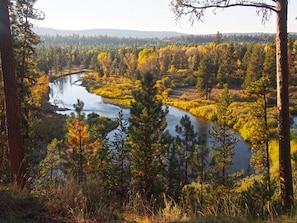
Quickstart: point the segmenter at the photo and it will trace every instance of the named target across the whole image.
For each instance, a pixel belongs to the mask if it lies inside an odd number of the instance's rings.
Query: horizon
[[[221,10],[217,10],[215,13],[211,10],[206,10],[204,22],[195,22],[192,26],[188,21],[188,17],[184,17],[177,21],[169,5],[172,0],[164,0],[160,1],[156,0],[147,1],[131,0],[124,1],[120,0],[114,0],[113,5],[103,0],[87,0],[83,3],[79,0],[51,0],[50,2],[46,0],[38,0],[34,6],[45,13],[45,19],[40,21],[34,21],[35,26],[42,28],[51,28],[59,30],[72,30],[70,31],[97,29],[114,29],[144,31],[157,31],[176,32],[193,35],[213,34],[218,32],[223,33],[275,33],[276,28],[275,23],[275,16],[272,14],[269,19],[264,25],[261,21],[261,17],[257,15],[257,10],[254,8],[238,7]],[[296,19],[297,13],[293,10],[297,8],[297,1],[289,1],[288,10],[288,32],[297,32],[297,21]]]
[[[94,31],[104,30],[117,31],[125,31],[130,32],[128,31],[135,32],[150,32],[155,33],[153,32],[160,33],[173,33],[187,35],[198,35],[196,36],[205,35],[215,35],[218,33],[225,35],[238,34],[270,34],[272,35],[276,33],[274,32],[266,32],[260,31],[254,32],[218,32],[212,33],[195,34],[183,33],[179,31],[161,30],[142,30],[130,29],[110,28],[100,28],[80,29],[62,29],[50,27],[33,27],[36,29],[46,29],[55,31],[70,32],[75,32]],[[290,33],[297,33],[297,32],[287,32]]]

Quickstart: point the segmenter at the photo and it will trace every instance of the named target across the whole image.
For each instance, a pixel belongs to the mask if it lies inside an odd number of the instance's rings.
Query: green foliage
[[[110,131],[111,131],[117,128],[118,127],[118,123],[116,120],[112,120],[102,116],[97,115],[99,114],[93,113],[89,113],[86,121],[89,126],[89,130],[90,138],[95,140],[98,139],[104,139]]]
[[[129,188],[130,180],[129,157],[130,152],[126,144],[126,139],[128,132],[128,121],[123,119],[123,113],[121,110],[117,119],[118,124],[118,128],[115,132],[114,134],[114,138],[111,143],[112,148],[115,152],[114,151],[113,164],[113,171],[112,175],[114,175],[114,181],[116,193],[119,195],[121,201],[124,201],[128,192]]]
[[[133,180],[132,185],[135,191],[140,193],[150,201],[151,196],[157,196],[162,190],[160,187],[160,174],[163,169],[163,161],[166,150],[164,143],[165,135],[164,131],[167,125],[166,119],[167,109],[163,109],[162,102],[156,98],[157,90],[153,77],[150,73],[146,73],[142,81],[141,89],[133,92],[134,102],[131,103],[131,111],[130,109],[131,116],[129,119],[129,124],[128,143],[131,153],[129,158],[131,163],[131,172]]]
[[[215,177],[213,180],[216,185],[221,185],[229,187],[233,185],[231,178],[229,178],[227,172],[228,168],[232,165],[232,160],[234,153],[234,149],[239,139],[233,135],[231,128],[234,122],[232,116],[232,111],[230,111],[229,107],[231,103],[231,100],[228,87],[226,84],[224,90],[220,98],[217,108],[217,112],[214,118],[214,125],[211,133],[210,134],[212,142],[212,146],[213,152],[209,153],[212,159],[212,163],[213,171]]]
[[[206,59],[201,60],[199,64],[199,67],[197,73],[198,75],[196,87],[201,96],[207,98],[205,99],[209,99],[210,95],[210,94],[215,83],[215,69],[213,61],[209,58],[204,58]]]
[[[246,189],[246,190],[241,192],[241,204],[242,208],[246,211],[246,217],[249,219],[255,220],[260,218],[261,220],[266,219],[274,216],[269,216],[273,212],[272,207],[273,209],[273,203],[272,205],[271,199],[276,189],[276,185],[275,182],[270,185],[270,189],[269,190],[267,189],[268,185],[267,185],[266,181],[262,181],[254,180],[253,184]]]
[[[223,46],[221,58],[221,63],[220,63],[217,75],[217,79],[218,85],[222,87],[224,84],[228,84],[230,86],[236,85],[239,86],[241,81],[236,72],[237,72],[238,67],[237,62],[237,55],[235,47],[233,42],[232,42],[227,45]]]
[[[182,179],[182,184],[183,186],[189,183],[190,174],[189,176],[189,174],[192,169],[190,160],[193,156],[197,142],[197,133],[195,132],[189,116],[186,115],[181,118],[180,123],[180,124],[176,126],[176,131],[179,135],[176,137],[176,141],[177,145],[179,148],[179,154],[181,165],[182,163],[181,168],[182,168],[184,173]],[[196,176],[191,176],[192,178],[196,178]]]
[[[27,216],[31,213],[38,213],[38,210],[41,210],[43,207],[39,199],[26,192],[20,192],[12,188],[5,187],[1,186],[0,189],[0,222],[2,223],[10,222],[14,222],[18,223],[27,222],[26,216]]]
[[[181,203],[184,207],[186,212],[188,212],[190,216],[197,216],[200,211],[204,209],[204,207],[206,207],[212,204],[214,200],[213,201],[214,197],[212,195],[212,188],[211,186],[207,184],[202,185],[204,184],[193,182],[192,183],[185,186],[182,190],[181,199]]]
[[[62,168],[61,151],[63,144],[62,145],[62,140],[53,139],[51,143],[49,145],[48,144],[46,157],[44,158],[40,164],[39,177],[37,183],[35,187],[35,190],[39,191],[39,193],[46,193],[46,191],[50,188],[55,185],[63,179],[62,172]]]
[[[180,158],[180,153],[179,148],[176,144],[175,140],[173,139],[168,139],[168,143],[170,144],[167,149],[166,154],[166,158],[167,162],[165,165],[165,170],[163,171],[164,177],[166,180],[167,186],[166,195],[169,196],[175,200],[173,201],[178,201],[180,198],[181,190],[183,186],[181,182],[182,180],[186,180],[182,178],[184,171],[182,168],[183,164],[183,162]]]
[[[251,83],[256,81],[262,77],[263,73],[263,65],[265,56],[264,53],[263,49],[261,45],[255,43],[253,46],[250,56],[249,61],[247,65],[246,76],[244,83],[244,87],[247,88]]]

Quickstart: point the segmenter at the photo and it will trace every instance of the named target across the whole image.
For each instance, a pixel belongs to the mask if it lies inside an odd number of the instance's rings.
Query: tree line
[[[41,45],[46,47],[53,46],[65,46],[78,45],[84,48],[101,47],[121,47],[144,46],[148,47],[152,46],[156,46],[160,47],[165,46],[169,44],[182,46],[185,45],[198,45],[207,44],[216,41],[218,35],[223,35],[219,32],[216,34],[192,35],[182,35],[178,37],[154,38],[134,38],[105,36],[101,35],[97,36],[83,36],[76,34],[66,36],[58,35],[41,35]],[[247,42],[269,43],[274,42],[275,37],[274,34],[256,33],[252,34],[224,34],[224,38],[222,39],[225,43],[232,42],[238,43]],[[292,33],[293,37],[297,34]]]
[[[148,47],[109,48],[94,48],[90,49],[77,46],[62,47],[60,46],[41,47],[37,50],[39,57],[37,66],[42,71],[46,73],[52,72],[57,73],[62,72],[66,67],[70,72],[74,68],[82,68],[91,69],[97,72],[102,76],[110,76],[125,77],[137,79],[140,73],[151,72],[164,82],[167,88],[196,85],[199,92],[207,99],[213,87],[221,87],[226,83],[232,88],[242,88],[246,89],[251,83],[259,79],[264,73],[270,81],[269,87],[276,88],[276,59],[275,55],[276,49],[274,43],[233,43],[235,42],[223,43],[218,37],[217,42],[212,42],[208,44],[195,46],[182,46],[170,45],[163,47]],[[294,86],[296,70],[294,63],[296,60],[296,52],[297,44],[296,39],[290,36],[288,51],[290,74],[290,83]]]

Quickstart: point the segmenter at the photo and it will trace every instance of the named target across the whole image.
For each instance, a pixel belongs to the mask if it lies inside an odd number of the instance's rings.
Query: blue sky
[[[34,22],[37,27],[48,27],[57,29],[76,30],[103,28],[128,29],[132,30],[153,31],[175,31],[183,33],[196,34],[209,34],[217,32],[226,33],[258,32],[275,33],[275,17],[271,16],[269,20],[264,24],[261,23],[261,19],[257,14],[255,8],[238,7],[232,9],[218,10],[215,16],[211,10],[207,11],[204,22],[197,22],[191,25],[186,17],[176,21],[170,7],[170,0],[82,0],[38,0],[34,7],[44,12],[46,17],[43,21]],[[297,0],[289,0],[289,7],[288,28],[289,32],[297,32]]]

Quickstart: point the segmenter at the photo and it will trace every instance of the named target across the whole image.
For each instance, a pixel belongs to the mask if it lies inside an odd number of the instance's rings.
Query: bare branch
[[[189,16],[189,21],[192,25],[195,20],[203,21],[204,13],[205,9],[213,9],[213,13],[216,13],[216,9],[222,9],[234,7],[252,7],[257,8],[257,14],[262,16],[262,23],[265,23],[268,19],[272,12],[278,12],[275,5],[268,4],[263,1],[241,0],[206,0],[202,1],[198,0],[172,0],[171,4],[172,8],[177,20],[181,18],[182,16],[187,15]],[[271,0],[272,2],[276,2],[276,0]]]

